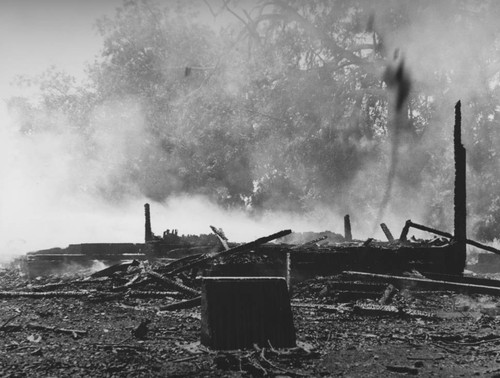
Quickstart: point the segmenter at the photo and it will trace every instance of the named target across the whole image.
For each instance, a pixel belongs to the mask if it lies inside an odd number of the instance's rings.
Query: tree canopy
[[[87,85],[77,85],[71,77],[53,68],[38,80],[42,101],[33,105],[20,98],[11,100],[11,108],[23,109],[23,134],[31,135],[53,129],[57,119],[64,116],[79,138],[81,159],[96,160],[95,169],[107,172],[106,180],[97,180],[91,190],[114,199],[131,192],[159,201],[176,194],[202,194],[223,206],[244,208],[251,212],[274,210],[301,212],[325,205],[342,214],[350,212],[371,220],[376,214],[386,188],[389,171],[396,158],[390,209],[401,217],[417,217],[435,227],[451,229],[453,176],[452,145],[453,104],[460,99],[464,105],[464,138],[468,152],[468,208],[472,232],[482,239],[496,239],[500,233],[500,184],[497,152],[500,138],[499,97],[499,15],[500,5],[493,1],[451,0],[444,1],[346,0],[274,0],[249,3],[234,1],[169,2],[141,0],[125,0],[113,18],[102,18],[95,24],[104,41],[101,55],[89,65]],[[401,104],[391,87],[403,68],[408,82],[408,97]],[[216,29],[201,21],[200,13],[209,13],[225,27]],[[116,149],[100,142],[110,137]]]

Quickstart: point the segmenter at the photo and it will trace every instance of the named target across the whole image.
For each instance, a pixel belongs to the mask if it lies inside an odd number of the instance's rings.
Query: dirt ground
[[[200,308],[171,311],[159,311],[159,307],[179,300],[174,298],[134,298],[126,295],[119,298],[104,298],[99,296],[30,298],[24,297],[7,297],[6,291],[33,291],[33,286],[54,282],[71,282],[75,277],[53,277],[31,281],[11,270],[0,270],[1,305],[0,320],[0,377],[247,377],[252,376],[305,377],[394,377],[409,375],[447,377],[500,376],[500,309],[497,298],[482,295],[472,296],[448,292],[434,292],[400,291],[394,298],[393,306],[422,310],[433,316],[420,316],[355,310],[357,304],[377,303],[374,299],[358,299],[341,303],[326,290],[328,278],[312,280],[295,286],[292,306],[298,343],[297,349],[275,350],[270,347],[244,351],[223,352],[210,350],[200,345]],[[150,321],[143,334],[137,333],[137,327],[146,320]],[[87,288],[98,292],[101,288],[95,283],[89,283]],[[323,304],[323,308],[306,307],[310,304]],[[60,291],[76,289],[70,284]]]

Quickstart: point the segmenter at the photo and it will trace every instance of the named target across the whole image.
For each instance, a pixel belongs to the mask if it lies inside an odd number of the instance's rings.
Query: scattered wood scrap
[[[492,286],[473,284],[460,283],[440,280],[435,280],[424,278],[400,276],[350,271],[344,271],[344,275],[356,277],[362,279],[368,279],[388,282],[400,287],[400,288],[409,287],[415,288],[416,287],[424,289],[435,290],[439,289],[441,290],[454,291],[479,294],[500,295],[500,288]]]
[[[160,274],[153,271],[148,271],[147,274],[160,282],[165,285],[176,289],[191,296],[199,296],[200,292],[189,287],[185,285],[179,283],[173,280],[163,276]]]
[[[397,366],[387,365],[386,367],[388,371],[405,374],[416,375],[420,374],[419,373],[419,371],[417,368],[404,366]]]
[[[287,235],[291,233],[291,230],[284,230],[266,237],[260,238],[252,242],[240,245],[218,253],[212,254],[206,254],[202,255],[197,259],[175,269],[165,274],[173,275],[193,268],[199,266],[212,260],[218,258],[228,257],[235,254],[249,251],[265,243],[269,242]]]
[[[164,306],[160,306],[159,309],[161,311],[171,311],[181,309],[187,309],[199,306],[201,305],[201,296],[188,300],[182,301],[174,303]]]
[[[138,260],[132,260],[132,261],[116,264],[91,274],[91,277],[97,278],[98,277],[104,277],[109,276],[117,272],[123,272],[130,268],[130,267],[137,266],[140,264]]]
[[[62,328],[58,328],[54,326],[49,326],[36,323],[28,323],[26,326],[27,328],[36,330],[45,331],[49,331],[57,333],[69,334],[76,338],[80,336],[84,336],[88,334],[88,332],[84,330],[70,329]]]

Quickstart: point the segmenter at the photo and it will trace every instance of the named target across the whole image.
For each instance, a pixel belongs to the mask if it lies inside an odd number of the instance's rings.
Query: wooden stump
[[[285,279],[280,277],[207,277],[203,279],[202,292],[202,313],[201,344],[216,349],[225,350],[251,348],[255,344],[266,347],[270,344],[274,347],[292,347],[296,346],[295,332],[289,297]]]

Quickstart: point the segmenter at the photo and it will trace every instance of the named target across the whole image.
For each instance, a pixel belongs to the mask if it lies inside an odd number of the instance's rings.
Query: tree
[[[362,214],[367,220],[375,217],[386,192],[390,194],[391,211],[404,217],[417,217],[435,227],[449,229],[451,222],[453,171],[451,133],[453,105],[460,98],[464,104],[464,139],[469,152],[469,184],[470,216],[479,237],[494,239],[500,223],[499,182],[493,173],[497,167],[496,145],[500,137],[498,122],[498,37],[500,30],[496,22],[500,7],[493,1],[478,2],[462,0],[433,1],[357,0],[338,1],[316,0],[311,1],[275,0],[257,2],[251,9],[243,2],[223,1],[216,7],[209,2],[210,10],[216,17],[231,16],[235,22],[218,32],[200,22],[197,13],[201,10],[187,1],[178,4],[141,0],[126,0],[113,18],[103,18],[96,23],[104,41],[101,57],[89,66],[89,86],[80,86],[63,74],[52,70],[40,83],[43,102],[34,106],[18,101],[19,107],[29,107],[29,114],[48,111],[66,115],[82,137],[87,157],[100,156],[96,161],[112,179],[103,181],[98,191],[113,197],[117,192],[136,191],[156,201],[177,194],[201,194],[225,206],[243,207],[256,212],[266,210],[306,211],[324,203],[340,213]],[[116,144],[101,145],[102,136],[114,139]],[[29,115],[24,128],[31,131],[36,123],[29,122]]]

